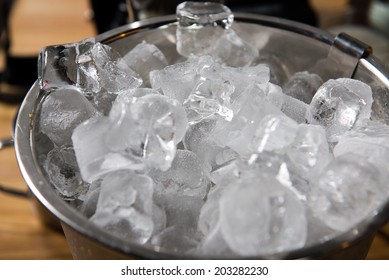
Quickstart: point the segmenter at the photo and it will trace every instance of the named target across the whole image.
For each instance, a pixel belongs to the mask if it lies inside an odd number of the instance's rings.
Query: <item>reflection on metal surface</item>
[[[382,71],[382,69],[378,69],[377,66],[372,64],[371,61],[364,59],[362,59],[358,62],[362,64],[367,69],[377,78],[385,85],[385,87],[389,88],[389,74]],[[389,69],[387,69],[388,71],[389,73]]]

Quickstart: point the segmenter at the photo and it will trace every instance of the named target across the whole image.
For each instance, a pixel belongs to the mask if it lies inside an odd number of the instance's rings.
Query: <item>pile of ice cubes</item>
[[[254,63],[260,56],[258,49],[241,38],[232,28],[233,14],[225,5],[210,3],[185,2],[178,6],[177,51],[181,56],[178,61],[169,61],[157,46],[144,41],[122,56],[109,46],[87,39],[79,43],[48,47],[42,51],[39,81],[41,90],[45,97],[40,113],[40,130],[54,145],[54,149],[44,156],[43,166],[51,182],[61,196],[75,205],[94,223],[108,230],[113,234],[158,250],[184,254],[227,256],[270,255],[289,251],[325,241],[356,226],[361,221],[370,217],[388,198],[389,127],[370,118],[373,99],[371,88],[360,81],[344,78],[323,82],[316,73],[296,72],[283,87],[270,82],[269,65]]]

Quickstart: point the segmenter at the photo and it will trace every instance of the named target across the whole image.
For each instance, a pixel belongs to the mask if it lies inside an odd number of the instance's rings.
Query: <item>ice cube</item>
[[[228,181],[233,180],[238,177],[239,177],[241,171],[240,168],[240,160],[242,159],[237,157],[236,159],[231,159],[233,160],[228,161],[214,169],[211,173],[211,181],[216,185],[224,185],[228,184]]]
[[[223,165],[224,164],[233,160],[238,156],[236,152],[231,149],[227,147],[226,147],[218,153],[216,155],[215,162],[217,166]]]
[[[287,158],[282,152],[274,151],[264,151],[260,153],[254,153],[246,157],[242,157],[235,161],[236,169],[235,173],[240,175],[235,177],[243,176],[242,174],[248,175],[257,173],[261,173],[276,178],[280,172],[282,165],[287,164]]]
[[[307,233],[307,223],[305,213],[305,207],[293,192],[281,185],[276,179],[259,174],[252,174],[231,182],[232,187],[226,190],[220,199],[220,211],[219,215],[220,223],[220,229],[226,242],[233,252],[243,256],[250,256],[272,254],[300,248],[305,245]]]
[[[233,118],[233,112],[231,106],[231,96],[234,91],[234,86],[223,81],[219,80],[214,80],[203,78],[196,85],[193,91],[185,101],[183,105],[187,108],[188,114],[188,119],[189,123],[195,123],[207,118],[211,117],[215,114],[229,121]]]
[[[306,123],[306,116],[307,112],[309,109],[309,105],[295,98],[288,95],[284,95],[283,97],[283,101],[282,105],[281,110],[286,115],[291,118],[298,123],[303,124],[301,123]]]
[[[51,183],[60,194],[62,196],[67,199],[73,199],[77,198],[80,194],[84,192],[88,189],[88,185],[82,180],[79,169],[77,163],[75,154],[73,148],[69,147],[63,147],[61,148],[55,148],[48,153],[46,160],[43,166]]]
[[[235,102],[234,105],[237,109],[233,110],[236,112],[232,121],[219,124],[214,130],[212,134],[216,143],[222,147],[228,146],[240,155],[247,155],[252,153],[280,149],[290,144],[293,140],[297,132],[298,124],[294,121],[286,116],[276,107],[269,102],[257,88],[252,87],[241,95]]]
[[[211,133],[215,126],[217,121],[215,118],[209,118],[201,121],[195,124],[189,126],[187,131],[183,140],[184,146],[187,150],[194,152],[204,165],[204,168],[209,171],[210,171],[217,166],[216,159],[217,155],[223,151],[223,148],[219,147],[215,142],[211,136]]]
[[[297,133],[297,123],[291,119],[284,116],[280,114],[269,114],[262,119],[258,125],[250,142],[251,150],[256,152],[269,151],[281,149],[286,147],[291,144],[295,137]]]
[[[59,147],[67,145],[71,145],[71,136],[75,128],[81,123],[87,120],[96,114],[96,110],[86,98],[82,94],[76,86],[61,86],[59,89],[52,88],[44,100],[39,117],[40,119],[39,125],[42,132],[44,133]]]
[[[219,219],[220,200],[223,194],[227,188],[224,187],[224,185],[217,185],[211,189],[207,196],[207,200],[202,207],[200,212],[198,224],[198,228],[202,234],[206,235],[210,233],[218,223]]]
[[[164,170],[168,170],[170,166],[175,154],[177,144],[182,140],[187,128],[187,124],[186,113],[182,106],[175,100],[159,94],[148,94],[137,98],[137,97],[126,99],[120,97],[114,105],[109,117],[111,124],[111,133],[107,134],[105,138],[108,144],[112,150],[117,151],[127,150],[134,156],[140,159],[149,167]]]
[[[276,102],[280,97],[277,91],[277,88],[267,83],[269,79],[269,68],[265,65],[260,65],[249,67],[226,67],[215,62],[208,67],[203,67],[199,72],[200,78],[196,85],[195,89],[188,98],[185,104],[189,111],[188,115],[191,119],[191,112],[194,111],[199,115],[198,119],[200,120],[213,115],[219,116],[230,122],[236,110],[236,104],[234,109],[234,104],[245,91],[252,87],[256,86],[267,99]],[[199,121],[195,119],[193,122]]]
[[[86,92],[98,92],[103,89],[110,93],[119,93],[122,91],[138,87],[142,84],[142,80],[139,75],[132,70],[126,63],[122,57],[114,50],[110,46],[96,42],[90,50],[79,55],[77,59],[77,64],[79,71],[78,79],[77,81],[79,86]]]
[[[232,67],[220,65],[219,63],[210,61],[210,63],[204,67],[199,71],[199,74],[207,79],[219,81],[219,82],[231,85],[234,87],[234,91],[231,97],[231,102],[235,102],[236,99],[240,96],[248,89],[256,85],[262,91],[263,95],[265,95],[272,99],[269,95],[270,92],[274,93],[277,95],[279,94],[274,92],[279,90],[268,83],[270,78],[270,70],[268,66],[264,64],[260,64],[255,66],[243,67]]]
[[[205,67],[209,67],[214,61],[209,57],[202,57],[200,58],[192,58],[180,63],[173,64],[168,66],[163,69],[159,70],[155,70],[150,72],[150,82],[153,89],[158,89],[162,90],[163,94],[171,98],[178,100],[182,104],[187,98],[192,91],[196,84],[199,78],[198,71]]]
[[[193,233],[188,233],[182,230],[183,229],[178,229],[174,226],[167,228],[159,234],[152,237],[151,244],[158,247],[168,251],[169,252],[177,253],[182,254],[188,254],[195,250],[198,245],[199,241],[198,242],[199,237],[198,237]]]
[[[143,163],[129,152],[113,150],[106,141],[106,137],[112,133],[112,125],[108,117],[98,116],[78,125],[72,134],[72,140],[77,159],[77,162],[83,179],[87,182],[92,182],[102,177],[106,174],[112,171],[124,169],[137,170],[143,170],[145,167]]]
[[[162,232],[166,227],[167,219],[166,215],[165,210],[160,207],[154,203],[153,202],[152,214],[153,224],[154,222],[153,236],[154,236]]]
[[[383,174],[386,174],[389,167],[388,161],[387,160],[389,156],[389,145],[388,141],[389,137],[389,127],[386,125],[377,121],[365,120],[351,130],[342,135],[333,150],[334,156],[337,157],[349,153],[355,154],[379,168]]]
[[[201,241],[196,251],[197,254],[209,256],[226,256],[234,258],[235,257],[236,259],[239,255],[232,251],[229,247],[224,238],[220,229],[220,223],[217,223],[210,233],[205,236]]]
[[[149,175],[158,183],[162,184],[164,190],[170,193],[179,193],[191,196],[198,196],[204,198],[209,188],[210,184],[209,175],[204,168],[203,164],[193,152],[186,150],[177,150],[176,154],[170,168],[166,171],[162,171],[157,169],[153,169],[149,171]]]
[[[321,77],[316,74],[307,72],[306,70],[302,72],[298,72],[289,78],[288,82],[283,86],[283,90],[286,95],[293,97],[307,104],[310,103],[314,95],[319,88],[323,83]]]
[[[152,244],[160,246],[170,250],[173,249],[178,252],[186,253],[189,249],[193,249],[197,246],[199,238],[199,234],[197,227],[200,210],[204,202],[202,195],[188,195],[173,189],[172,188],[171,184],[166,187],[163,183],[157,183],[154,195],[154,202],[166,212],[166,224],[167,228],[152,239]]]
[[[80,208],[80,211],[88,218],[92,217],[95,214],[98,201],[101,189],[101,180],[96,180],[91,184],[87,192],[82,196],[82,200],[83,202]]]
[[[146,166],[167,170],[170,166],[175,154],[176,144],[182,140],[186,130],[186,117],[184,109],[179,106],[177,102],[159,94],[148,94],[140,97],[126,96],[120,97],[114,105],[109,117],[98,117],[88,122],[84,122],[75,129],[72,138],[83,178],[89,182],[99,178],[109,171],[124,169],[143,170]]]
[[[194,55],[198,56],[211,53],[215,43],[220,36],[224,34],[225,30],[229,28],[233,21],[233,15],[229,8],[219,3],[205,2],[195,2],[189,1],[178,4],[176,11],[178,23],[176,34],[177,40],[177,44],[176,44],[178,53],[187,57]]]
[[[261,53],[257,60],[253,62],[253,65],[258,64],[263,64],[267,65],[270,69],[270,82],[280,86],[283,86],[288,80],[291,75],[292,69],[293,69],[293,65],[284,57],[282,59],[272,54]]]
[[[211,189],[207,197],[207,200],[201,209],[199,219],[198,226],[199,230],[204,236],[197,250],[201,254],[214,255],[218,255],[231,256],[234,254],[229,247],[225,240],[221,230],[220,216],[220,200],[227,188],[226,185],[220,184]]]
[[[344,78],[334,80],[329,80],[322,85],[313,97],[310,107],[307,113],[307,119],[310,124],[319,124],[325,127],[327,131],[327,137],[330,142],[337,142],[339,136],[351,128],[359,121],[370,118],[372,102],[372,92],[370,86],[360,81]]]
[[[259,65],[251,67],[243,67],[239,68],[231,67],[226,67],[204,57],[201,58],[206,62],[202,68],[198,67],[197,73],[199,77],[194,86],[190,94],[184,103],[188,113],[189,123],[193,124],[207,118],[215,116],[223,118],[228,121],[231,121],[234,115],[233,103],[245,90],[254,85],[260,87],[263,92],[270,100],[274,101],[279,97],[275,88],[266,83],[269,78],[269,69],[264,65]]]
[[[229,66],[238,67],[242,67],[251,65],[259,56],[259,52],[257,48],[249,43],[245,41],[236,34],[236,32],[231,29],[229,29],[216,41],[213,50],[212,55],[216,60],[221,62]]]
[[[235,176],[229,175],[224,178],[221,178],[223,184],[234,178],[245,176],[249,176],[252,174],[262,174],[275,179],[281,183],[285,188],[294,193],[297,198],[304,201],[306,200],[306,196],[310,188],[309,182],[307,181],[306,174],[302,174],[298,168],[294,167],[294,163],[289,159],[285,152],[289,147],[285,149],[273,151],[265,151],[258,153],[254,153],[246,157],[239,158],[231,163],[233,166],[229,168],[234,175]],[[213,177],[214,179],[214,173],[212,173]]]
[[[311,125],[301,124],[298,128],[296,137],[292,144],[288,147],[286,153],[288,157],[293,164],[293,169],[306,179],[311,180],[309,179],[315,180],[320,173],[332,159],[333,157],[328,144],[325,131],[323,127],[316,125]]]
[[[39,81],[41,88],[50,88],[57,85],[71,84],[75,84],[86,94],[95,94],[99,92],[103,89],[109,93],[118,93],[126,89],[139,87],[142,83],[141,77],[129,67],[118,53],[109,46],[96,41],[93,39],[86,39],[77,43],[53,46],[45,48],[41,52],[39,62]]]
[[[103,89],[100,92],[92,94],[93,93],[84,93],[85,96],[91,101],[94,106],[102,115],[107,116],[111,110],[112,106],[118,95],[113,93],[109,93]]]
[[[204,199],[199,196],[188,195],[177,193],[170,192],[170,190],[165,190],[163,185],[159,185],[158,187],[163,189],[156,189],[156,193],[154,197],[155,203],[165,210],[167,219],[166,223],[167,227],[173,226],[179,229],[184,230],[188,232],[197,232],[198,218],[199,218],[200,210],[204,203]]]
[[[211,173],[215,185],[207,195],[207,200],[201,210],[199,221],[199,228],[204,235],[199,249],[199,253],[218,254],[222,253],[231,256],[235,254],[242,255],[271,254],[284,250],[288,250],[288,246],[303,246],[306,234],[305,208],[300,201],[299,194],[290,184],[285,186],[280,174],[285,164],[285,157],[271,152],[264,152],[257,155],[255,159],[250,158],[251,162],[240,159],[235,160]],[[274,217],[269,209],[268,200],[272,201],[273,196],[281,205]],[[297,216],[302,214],[303,219],[296,229],[290,228],[289,222],[293,223]],[[261,247],[248,249],[251,245],[259,242],[270,243]],[[288,236],[290,230],[295,232],[298,243],[292,245],[294,237]],[[236,244],[246,239],[250,240],[250,245]],[[232,206],[236,213],[221,211]],[[235,227],[243,226],[235,231],[229,228],[236,221]],[[292,215],[286,218],[285,211],[296,211]],[[290,239],[283,244],[280,240],[286,237]],[[260,219],[267,222],[257,224]],[[264,234],[259,233],[259,230],[265,230]],[[241,225],[238,219],[244,220]],[[291,219],[288,223],[284,219]],[[229,217],[231,222],[227,224]],[[243,224],[247,222],[253,224]],[[277,239],[272,242],[272,238]]]
[[[96,212],[91,218],[92,222],[107,229],[114,234],[121,237],[130,239],[141,244],[146,243],[150,238],[153,232],[154,227],[152,215],[153,207],[153,181],[148,177],[144,175],[140,175],[130,171],[116,171],[105,176],[101,184],[101,190],[97,205]]]
[[[40,87],[48,89],[52,87],[56,87],[64,85],[77,84],[77,75],[78,71],[76,63],[77,57],[79,53],[92,48],[95,43],[95,38],[88,38],[77,43],[49,46],[42,49],[39,55],[38,64],[38,79]]]
[[[282,89],[281,87],[270,82],[264,82],[266,83],[256,84],[256,86],[260,89],[261,89],[263,94],[270,103],[276,107],[282,109],[284,103],[286,103],[285,99],[285,95],[283,94]],[[283,113],[287,114],[289,110],[287,110]]]
[[[147,95],[162,95],[160,91],[150,88],[134,88],[136,89],[131,89],[123,92],[119,95],[118,96],[113,105],[115,105],[115,108],[111,108],[111,119],[114,120],[114,118],[118,117],[122,114],[121,110],[121,106],[125,105],[130,107],[132,103],[136,102],[137,98],[139,98],[143,97]]]
[[[158,70],[162,69],[168,65],[167,60],[165,56],[158,47],[153,44],[150,44],[144,41],[137,45],[129,52],[123,57],[124,61],[130,66],[130,68],[140,75],[143,81],[143,86],[146,87],[150,85],[149,77],[149,73],[153,70]]]
[[[328,226],[322,221],[313,215],[312,211],[308,209],[307,209],[308,231],[306,246],[315,245],[326,242],[334,238],[339,235],[338,231],[333,229]]]
[[[343,232],[349,230],[363,220],[375,214],[376,209],[388,198],[388,191],[386,177],[373,165],[367,161],[362,160],[358,155],[348,153],[335,158],[323,171],[320,176],[316,180],[312,182],[313,186],[308,201],[310,208],[314,215],[331,228]]]

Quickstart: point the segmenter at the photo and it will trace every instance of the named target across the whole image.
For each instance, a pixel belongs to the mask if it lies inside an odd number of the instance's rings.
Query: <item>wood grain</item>
[[[89,6],[88,0],[17,0],[15,5],[10,25],[11,29],[12,47],[10,52],[14,55],[36,55],[42,47],[50,45],[74,42],[94,35],[94,27],[86,16]]]

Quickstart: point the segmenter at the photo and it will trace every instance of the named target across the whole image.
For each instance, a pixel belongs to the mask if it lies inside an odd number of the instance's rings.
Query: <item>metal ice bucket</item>
[[[361,80],[371,86],[374,93],[373,118],[381,120],[389,125],[389,69],[373,56],[369,47],[345,34],[341,34],[335,37],[324,31],[302,24],[276,18],[236,13],[234,27],[240,36],[257,46],[262,57],[267,58],[270,63],[282,63],[286,65],[283,75],[288,76],[295,72],[310,69],[321,75],[323,79],[343,77],[350,77]],[[22,174],[32,192],[41,203],[60,220],[74,259],[119,259],[140,258],[165,259],[198,258],[198,256],[173,254],[158,248],[147,247],[113,236],[107,231],[95,225],[55,193],[44,174],[38,160],[40,153],[47,152],[47,144],[37,136],[36,130],[39,111],[42,99],[36,82],[28,93],[21,107],[17,120],[15,140],[17,158]],[[258,259],[285,259],[296,258],[319,259],[360,259],[365,258],[376,230],[389,220],[389,201],[377,211],[372,219],[364,220],[349,231],[327,242],[280,254],[268,256],[253,256]],[[123,54],[139,43],[145,40],[158,46],[170,61],[178,57],[175,45],[176,20],[174,16],[164,16],[126,25],[97,36],[96,40],[109,45]],[[221,257],[208,255],[202,257],[208,259]]]

